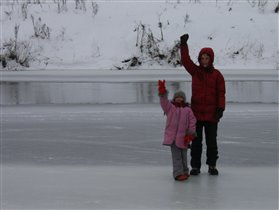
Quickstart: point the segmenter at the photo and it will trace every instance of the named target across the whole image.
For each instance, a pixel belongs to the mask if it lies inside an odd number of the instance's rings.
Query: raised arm
[[[189,74],[193,76],[198,68],[198,66],[194,63],[190,57],[189,52],[187,41],[188,41],[189,35],[187,34],[185,34],[180,37],[180,44],[181,62],[182,64],[188,72]]]
[[[160,104],[164,112],[165,113],[167,114],[171,107],[171,103],[168,99],[168,93],[165,86],[165,80],[161,81],[160,79],[158,82],[158,94],[160,98]]]

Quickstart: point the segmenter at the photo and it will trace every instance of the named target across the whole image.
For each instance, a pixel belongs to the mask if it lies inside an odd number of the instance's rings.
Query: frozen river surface
[[[32,105],[2,106],[1,124],[1,209],[180,209],[278,209],[278,104],[229,104],[219,127],[219,134],[218,138],[220,158],[218,164],[220,175],[216,177],[207,175],[207,166],[203,166],[201,175],[197,177],[190,177],[188,181],[182,183],[173,181],[171,170],[171,160],[169,148],[161,145],[165,119],[158,104],[122,104],[114,105],[106,104],[104,105]]]

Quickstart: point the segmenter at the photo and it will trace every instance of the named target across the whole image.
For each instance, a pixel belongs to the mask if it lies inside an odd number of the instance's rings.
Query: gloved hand
[[[161,81],[162,80],[158,80],[158,89],[159,95],[163,95],[167,93],[167,91],[165,85],[165,80]]]
[[[220,120],[223,116],[223,112],[224,110],[223,109],[218,107],[216,110],[216,116],[217,120]]]
[[[196,136],[192,135],[187,134],[184,138],[184,140],[186,147],[190,144],[190,142],[194,140],[196,138],[194,137]]]
[[[180,41],[181,45],[183,45],[187,44],[187,43],[189,36],[188,34],[185,34],[180,37]]]

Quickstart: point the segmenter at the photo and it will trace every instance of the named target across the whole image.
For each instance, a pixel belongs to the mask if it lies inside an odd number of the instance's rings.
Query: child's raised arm
[[[164,112],[167,114],[171,106],[171,102],[167,99],[168,93],[165,86],[165,80],[161,81],[160,79],[158,82],[158,94],[160,98],[160,104]]]

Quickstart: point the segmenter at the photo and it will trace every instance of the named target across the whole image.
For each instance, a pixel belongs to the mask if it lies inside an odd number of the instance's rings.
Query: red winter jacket
[[[187,44],[185,45],[181,45],[180,49],[181,51],[181,61],[183,65],[192,77],[192,90],[191,107],[198,121],[218,122],[216,115],[217,108],[225,109],[225,83],[223,75],[213,66],[214,58],[214,51],[210,48],[204,48],[200,51],[198,59],[200,63],[201,55],[205,53],[209,55],[211,59],[209,68],[205,69],[204,67],[196,65],[190,58]]]

